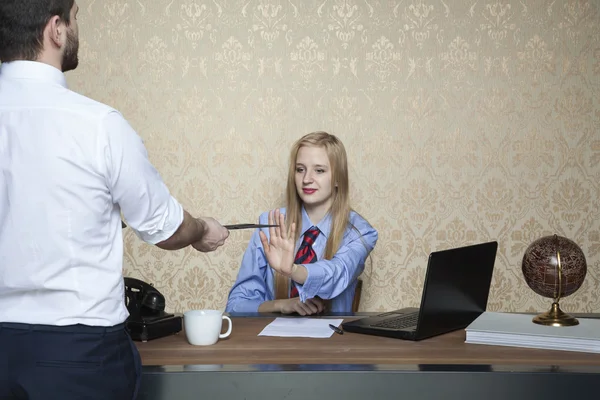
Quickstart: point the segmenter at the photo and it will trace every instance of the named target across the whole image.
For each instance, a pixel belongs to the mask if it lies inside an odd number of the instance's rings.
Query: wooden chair
[[[361,297],[363,281],[359,278],[358,278],[353,301],[352,306],[352,312],[354,313],[358,312]]]

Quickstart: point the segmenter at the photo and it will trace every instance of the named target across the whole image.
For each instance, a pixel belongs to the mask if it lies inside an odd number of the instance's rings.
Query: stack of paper
[[[568,327],[559,327],[539,325],[532,322],[534,315],[506,313],[485,312],[466,328],[466,343],[521,347],[596,353],[600,353],[600,320],[579,318],[579,325]]]
[[[296,337],[327,338],[331,337],[334,332],[329,325],[339,326],[343,321],[343,319],[309,318],[290,317],[292,318],[278,317],[263,329],[258,336]]]

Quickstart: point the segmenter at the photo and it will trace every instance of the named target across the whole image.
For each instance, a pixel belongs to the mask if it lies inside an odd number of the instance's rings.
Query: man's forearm
[[[169,238],[161,242],[157,243],[158,247],[165,250],[176,250],[184,248],[195,242],[199,241],[205,233],[206,228],[204,223],[199,219],[193,218],[188,212],[184,210],[184,217],[180,226],[174,234]]]

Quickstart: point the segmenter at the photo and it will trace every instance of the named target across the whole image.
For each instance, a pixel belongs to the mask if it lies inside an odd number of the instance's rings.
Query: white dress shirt
[[[154,244],[171,237],[183,221],[183,208],[172,196],[156,170],[149,161],[141,139],[117,110],[68,90],[63,72],[51,66],[40,62],[16,61],[0,65],[0,322],[58,325],[82,324],[96,326],[111,326],[124,322],[128,315],[124,300],[124,287],[122,274],[123,252],[121,212],[128,224],[142,240]]]

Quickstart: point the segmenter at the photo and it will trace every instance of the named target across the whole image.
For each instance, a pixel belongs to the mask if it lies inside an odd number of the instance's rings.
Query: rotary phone
[[[133,340],[141,341],[145,341],[163,337],[177,333],[182,330],[182,317],[164,312],[165,304],[165,298],[155,287],[150,284],[135,278],[124,277],[125,291],[125,303],[130,315],[126,321],[126,326]]]

